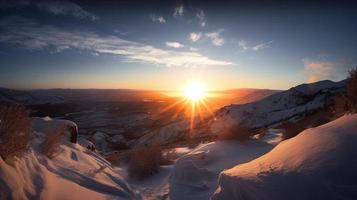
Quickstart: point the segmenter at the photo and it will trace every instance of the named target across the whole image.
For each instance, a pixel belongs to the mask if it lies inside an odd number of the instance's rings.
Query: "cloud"
[[[206,33],[204,34],[200,32],[193,32],[189,34],[189,38],[192,42],[196,42],[201,39],[209,39],[213,45],[217,46],[221,46],[223,45],[225,41],[223,37],[221,36],[221,32],[225,31],[223,29],[219,29],[219,30],[212,32]]]
[[[206,19],[205,14],[203,10],[200,10],[200,11],[196,13],[196,16],[198,20],[199,24],[201,27],[205,27],[206,25]]]
[[[138,62],[148,64],[162,65],[167,67],[174,66],[192,67],[201,66],[223,66],[232,65],[233,63],[226,61],[211,59],[197,52],[181,52],[156,48],[150,45],[126,40],[113,35],[101,36],[97,34],[71,30],[71,31],[64,30],[53,26],[38,25],[38,24],[23,18],[13,18],[0,21],[0,30],[2,30],[0,37],[0,42],[15,46],[32,50],[53,50],[56,52],[60,52],[69,49],[74,49],[93,53],[118,55],[122,58],[124,62]]]
[[[248,46],[247,42],[244,40],[242,40],[238,42],[238,44],[242,51],[259,51],[270,47],[270,45],[274,42],[272,41],[268,41],[270,42],[263,43],[253,46]]]
[[[153,22],[166,23],[166,21],[164,17],[162,16],[150,15],[150,18]]]
[[[225,42],[223,36],[222,38],[221,34],[224,30],[225,29],[221,29],[219,30],[218,30],[214,32],[207,33],[205,34],[207,38],[211,40],[212,44],[216,46],[222,46],[224,43]]]
[[[315,82],[321,80],[327,79],[331,79],[333,74],[334,71],[335,73],[335,63],[326,61],[317,60],[303,59],[304,64],[304,68],[305,72],[308,76],[308,81],[311,82]]]
[[[177,6],[174,10],[173,16],[176,17],[183,16],[184,10],[184,9],[183,5],[178,5],[180,6]]]
[[[325,56],[318,56],[317,58],[313,59],[307,58],[303,59],[304,67],[304,71],[305,73],[308,77],[308,81],[310,82],[314,82],[322,80],[330,79],[334,80],[336,79],[343,78],[345,77],[337,77],[337,75],[340,75],[347,71],[348,66],[350,63],[347,59],[342,59],[338,61],[332,61],[328,60],[328,56],[324,55]]]
[[[247,42],[244,40],[240,40],[238,43],[239,47],[244,51],[250,50],[251,48],[247,46]]]
[[[123,36],[127,35],[131,33],[130,31],[124,31],[117,29],[115,29],[114,32],[119,34]]]
[[[198,49],[193,47],[190,47],[189,50],[192,51],[198,51]]]
[[[273,41],[269,41],[269,42],[259,44],[253,47],[252,46],[252,50],[257,51],[268,48],[271,46],[269,45],[273,43]]]
[[[100,18],[99,17],[85,10],[77,4],[70,1],[40,1],[28,0],[10,1],[6,1],[6,0],[0,4],[0,9],[7,9],[15,7],[15,8],[31,6],[35,7],[40,10],[48,12],[55,15],[72,16],[82,19],[86,19],[85,18],[93,20],[97,20]]]
[[[192,32],[191,34],[190,32],[189,39],[193,42],[195,42],[201,39],[202,35],[202,33],[201,32],[195,33],[197,32]]]
[[[184,47],[184,45],[177,42],[166,42],[166,46],[174,48],[180,48]]]

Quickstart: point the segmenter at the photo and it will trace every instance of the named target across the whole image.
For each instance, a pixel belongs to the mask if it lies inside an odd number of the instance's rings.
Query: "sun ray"
[[[199,102],[202,104],[212,117],[214,116],[214,114],[212,110],[211,108],[210,110],[210,108],[206,103],[204,99],[203,99]]]
[[[169,115],[160,116],[167,120],[173,120],[179,118],[184,114],[185,118],[188,123],[188,137],[193,137],[196,127],[200,121],[206,119],[206,117],[214,115],[212,110],[208,104],[210,96],[212,96],[212,94],[205,91],[203,85],[197,82],[190,82],[192,83],[186,86],[184,91],[180,93],[182,98],[178,99],[169,105],[165,107],[158,113],[159,115],[167,112]]]
[[[159,113],[159,114],[163,114],[161,113],[168,111],[176,106],[181,103],[184,103],[186,100],[185,99],[181,99],[181,100],[174,102],[176,103],[171,104],[168,106],[162,109]]]

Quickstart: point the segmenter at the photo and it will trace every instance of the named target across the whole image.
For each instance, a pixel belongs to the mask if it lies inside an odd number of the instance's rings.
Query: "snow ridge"
[[[214,134],[218,134],[228,128],[234,125],[243,124],[253,129],[258,128],[266,127],[273,124],[278,123],[309,112],[323,108],[331,103],[335,96],[344,92],[345,81],[336,82],[328,81],[322,81],[314,83],[299,85],[288,90],[274,94],[259,101],[240,105],[232,105],[224,107],[216,112],[215,119],[211,124],[211,130]]]

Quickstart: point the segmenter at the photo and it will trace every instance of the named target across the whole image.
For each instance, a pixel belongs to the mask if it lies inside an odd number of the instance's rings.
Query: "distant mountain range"
[[[8,102],[19,103],[28,105],[45,104],[53,104],[83,101],[135,101],[147,99],[158,99],[167,98],[167,96],[157,91],[141,90],[119,89],[54,89],[32,90],[16,90],[4,88],[0,88],[0,102]]]
[[[116,89],[53,89],[31,90],[17,90],[5,88],[0,88],[0,102],[7,102],[18,103],[27,105],[50,104],[56,104],[72,102],[90,101],[95,102],[100,101],[104,102],[121,101],[132,101],[155,100],[163,100],[171,97],[166,95],[166,92],[162,91],[146,90]],[[236,89],[234,90],[229,90],[218,92],[223,95],[216,97],[223,101],[219,105],[224,105],[233,103],[237,104],[241,104],[255,101],[275,93],[278,90],[258,89]]]

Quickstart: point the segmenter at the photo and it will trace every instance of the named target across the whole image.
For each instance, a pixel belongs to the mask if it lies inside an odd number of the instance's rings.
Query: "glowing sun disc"
[[[198,101],[204,98],[205,93],[204,88],[201,84],[195,83],[194,83],[187,86],[184,92],[184,96],[190,100],[194,102]]]

